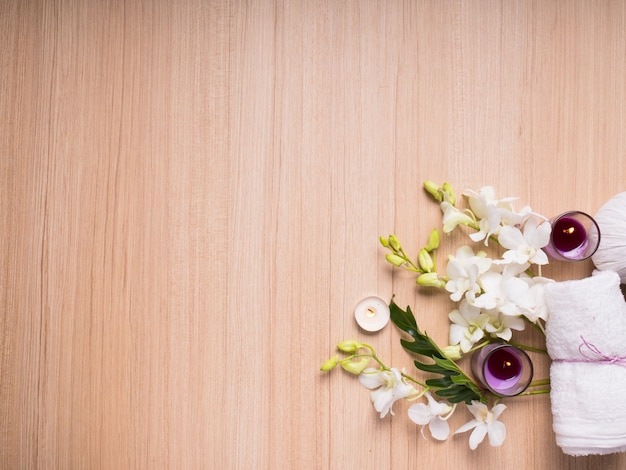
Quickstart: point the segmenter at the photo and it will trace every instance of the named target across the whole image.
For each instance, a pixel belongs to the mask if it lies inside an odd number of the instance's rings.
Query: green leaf
[[[429,358],[432,361],[415,360],[415,366],[420,370],[442,376],[426,380],[426,385],[435,389],[435,394],[453,403],[465,402],[469,403],[473,400],[487,401],[480,388],[474,383],[472,379],[463,372],[454,361],[448,358],[439,347],[426,333],[421,331],[409,306],[404,311],[392,299],[390,303],[390,317],[392,322],[401,330],[407,333],[413,340],[401,339],[402,346],[410,352]]]

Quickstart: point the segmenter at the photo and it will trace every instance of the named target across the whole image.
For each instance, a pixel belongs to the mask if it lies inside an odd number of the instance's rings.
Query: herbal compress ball
[[[626,284],[626,192],[622,192],[614,196],[603,205],[594,217],[600,229],[601,235],[600,245],[592,258],[594,265],[601,270],[610,270],[618,273],[622,284]]]

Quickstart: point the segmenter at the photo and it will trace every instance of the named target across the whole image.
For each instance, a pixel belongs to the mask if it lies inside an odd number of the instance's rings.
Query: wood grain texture
[[[609,197],[626,189],[626,5],[620,1],[274,1],[6,0],[0,3],[0,105],[3,110],[0,131],[0,468],[128,468],[494,468],[508,461],[507,468],[622,469],[626,464],[624,455],[572,459],[555,446],[548,396],[514,399],[503,416],[509,434],[503,447],[469,451],[466,434],[442,443],[422,439],[418,428],[405,418],[406,404],[398,403],[395,417],[378,420],[364,388],[346,374],[320,374],[319,367],[343,338],[367,339],[390,364],[411,367],[412,360],[399,346],[399,333],[390,326],[374,336],[362,333],[353,321],[352,308],[366,294],[377,294],[413,306],[424,328],[443,343],[447,339],[449,301],[415,289],[411,278],[386,266],[377,236],[396,233],[409,248],[417,249],[441,216],[420,188],[422,180],[449,181],[460,189],[494,185],[500,195],[515,196],[547,215],[574,208],[594,213]],[[551,265],[547,274],[559,280],[587,276],[591,263]],[[459,239],[446,238],[441,251],[453,250]],[[460,413],[452,418],[453,430],[468,419]],[[538,358],[539,370],[546,375],[548,365]]]

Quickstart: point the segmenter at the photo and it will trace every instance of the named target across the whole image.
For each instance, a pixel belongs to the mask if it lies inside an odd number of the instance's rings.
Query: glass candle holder
[[[529,357],[523,350],[507,344],[499,343],[492,343],[475,352],[471,361],[471,368],[474,376],[484,388],[499,396],[506,397],[518,395],[528,388],[533,376],[533,364]]]
[[[551,224],[552,229],[551,233],[550,242],[544,249],[549,256],[554,259],[564,261],[582,261],[592,256],[598,248],[600,241],[600,230],[595,220],[589,215],[583,212],[577,211],[568,211],[552,219]]]

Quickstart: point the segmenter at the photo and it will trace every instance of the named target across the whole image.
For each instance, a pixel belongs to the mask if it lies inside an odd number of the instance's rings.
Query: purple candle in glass
[[[593,255],[599,245],[600,239],[600,231],[598,225],[592,217],[585,213],[578,211],[571,211],[560,215],[551,221],[551,225],[552,229],[550,243],[543,249],[553,258],[559,260],[578,261],[586,259]]]
[[[533,374],[533,366],[529,357],[523,350],[504,343],[494,343],[486,346],[476,352],[472,358],[472,371],[480,384],[495,394],[501,396],[513,396],[522,393],[530,384]]]
[[[562,253],[571,252],[574,250],[584,249],[584,246],[587,242],[587,233],[583,225],[575,219],[571,217],[562,217],[556,221],[553,227],[552,240],[555,248]]]

